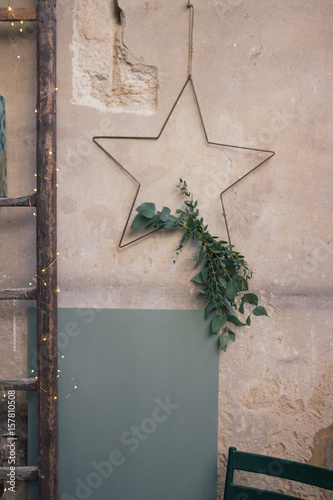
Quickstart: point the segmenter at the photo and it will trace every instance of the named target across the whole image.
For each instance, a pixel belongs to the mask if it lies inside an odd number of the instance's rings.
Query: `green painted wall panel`
[[[218,378],[218,350],[216,337],[210,336],[201,311],[117,310],[59,309],[59,354],[61,371],[59,380],[60,468],[60,500],[82,499],[103,500],[216,500]],[[35,328],[35,315],[32,309],[29,315],[29,338],[32,344]],[[33,435],[34,405],[33,394],[30,398],[30,430]],[[34,368],[34,347],[30,344],[30,369]],[[30,450],[30,464],[36,461],[35,450]],[[32,486],[29,500],[34,500],[35,494]]]

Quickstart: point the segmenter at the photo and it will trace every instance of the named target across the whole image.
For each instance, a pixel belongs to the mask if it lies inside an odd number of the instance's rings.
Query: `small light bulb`
[[[34,373],[35,370],[33,369],[32,368],[31,373]]]
[[[57,183],[56,185],[57,189],[59,186]]]
[[[23,29],[21,27],[19,31],[22,32],[23,32]]]
[[[47,340],[45,336],[43,339],[43,341],[46,341]]]
[[[49,154],[50,155],[54,154],[53,153],[50,149]]]
[[[11,11],[12,9],[13,8],[9,6],[8,9],[8,11]]]
[[[64,355],[61,356],[63,360],[64,356]]]
[[[13,21],[11,24],[11,26],[14,26],[15,25]]]
[[[22,24],[24,24],[24,21],[22,20],[19,22]]]
[[[34,212],[33,215],[34,216],[38,215]]]
[[[54,396],[54,399],[57,400],[57,396]]]
[[[45,269],[42,269],[42,272],[45,272]]]
[[[17,58],[20,59],[20,55],[18,55]]]
[[[55,254],[59,256],[61,254],[58,252]]]
[[[38,189],[34,188],[34,192],[37,192],[37,190]]]
[[[36,108],[35,111],[36,114],[38,112]],[[35,175],[36,175],[36,174],[35,173]]]
[[[35,380],[38,380],[38,377],[36,375]]]
[[[58,91],[58,88],[56,86],[55,91]]]
[[[29,286],[33,285],[31,284],[33,283],[29,283]]]
[[[35,173],[34,176],[37,177],[37,173]]]
[[[75,387],[74,385],[74,389],[77,389],[78,388],[77,384]]]

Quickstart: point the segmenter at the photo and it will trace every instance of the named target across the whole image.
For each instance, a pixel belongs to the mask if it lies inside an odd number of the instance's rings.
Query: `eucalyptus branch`
[[[185,208],[176,210],[176,215],[172,215],[169,207],[163,207],[162,211],[156,211],[155,203],[143,203],[136,209],[138,213],[131,225],[131,229],[158,227],[162,227],[168,230],[175,230],[182,229],[184,232],[176,252],[178,256],[187,241],[191,240],[199,242],[198,248],[194,256],[195,268],[202,266],[200,271],[190,280],[200,285],[199,293],[205,295],[207,304],[204,310],[205,319],[210,321],[211,333],[218,335],[220,347],[225,351],[229,340],[234,342],[236,335],[229,325],[240,327],[251,324],[251,315],[258,316],[268,316],[266,309],[258,304],[258,296],[252,293],[246,293],[248,289],[248,281],[253,277],[244,256],[234,250],[234,246],[225,241],[218,240],[217,236],[212,236],[199,213],[197,205],[188,189],[187,182],[180,179],[178,187],[185,197]],[[245,303],[254,307],[243,323],[237,316],[236,312],[243,314]]]

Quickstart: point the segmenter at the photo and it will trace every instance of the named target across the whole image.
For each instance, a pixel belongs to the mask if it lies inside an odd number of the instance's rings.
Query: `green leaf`
[[[135,229],[148,226],[151,222],[151,218],[147,218],[142,215],[140,214],[141,213],[137,214],[133,221],[132,226],[131,224],[131,229]]]
[[[235,342],[236,338],[236,334],[228,327],[227,328],[229,337],[232,342]]]
[[[233,301],[238,294],[240,292],[248,289],[248,285],[246,280],[241,276],[237,274],[235,274],[232,278],[232,279],[228,284],[226,292],[226,295],[229,300]]]
[[[206,305],[206,306],[204,310],[204,314],[205,320],[207,320],[209,316],[214,309],[216,309],[216,304],[212,301]]]
[[[205,265],[202,270],[201,273],[202,278],[204,283],[207,284],[208,282],[208,273],[209,275],[208,265]]]
[[[251,324],[251,319],[250,315],[249,315],[246,320],[246,323],[249,327]]]
[[[246,279],[242,277],[241,278],[243,287],[242,290],[248,290],[248,283]]]
[[[142,204],[138,207],[136,209],[139,213],[145,217],[150,218],[151,218],[155,215],[156,207],[154,203],[149,203],[147,202]]]
[[[232,315],[228,315],[227,317],[227,321],[232,323],[236,326],[245,326],[245,323],[242,323],[236,316]]]
[[[201,271],[190,280],[198,284],[205,284],[202,277],[201,272]]]
[[[185,231],[181,239],[181,241],[179,247],[179,248],[183,247],[186,242],[190,237],[191,236],[189,232]]]
[[[169,216],[171,212],[170,208],[166,207],[163,207],[162,211],[159,215],[159,219],[163,222],[166,222],[169,218]]]
[[[178,229],[179,227],[179,219],[173,219],[170,217],[166,222],[164,225],[164,228],[167,229]]]
[[[212,321],[211,326],[212,332],[213,334],[217,334],[222,326],[226,323],[227,319],[227,316],[215,316]]]
[[[244,294],[241,300],[241,304],[239,308],[239,311],[242,315],[244,312],[244,303],[249,303],[249,304],[257,306],[258,304],[258,297],[254,294],[250,293],[246,293],[248,294]]]
[[[242,298],[242,302],[246,302],[252,305],[258,306],[258,299],[257,295],[250,293],[246,293],[248,294],[244,294]]]
[[[158,214],[155,214],[150,220],[149,226],[160,227],[164,225],[164,224],[160,219]]]
[[[195,268],[197,268],[202,262],[206,255],[206,254],[203,250],[199,256],[199,257],[195,265]]]
[[[227,286],[226,293],[227,298],[232,301],[234,300],[238,292],[237,287],[236,289],[235,285],[233,281],[229,281]]]
[[[224,290],[227,288],[227,282],[224,278],[220,277],[219,278],[219,282]]]
[[[228,341],[228,336],[224,334],[221,334],[219,338],[219,342],[220,346],[224,352],[226,352]]]
[[[264,315],[268,317],[268,316],[267,312],[265,308],[261,306],[257,306],[254,310],[253,308],[252,314],[256,316],[264,316]]]

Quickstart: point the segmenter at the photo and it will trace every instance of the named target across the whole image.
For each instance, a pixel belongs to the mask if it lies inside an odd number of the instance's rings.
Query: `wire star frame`
[[[209,140],[203,118],[199,102],[192,77],[193,45],[194,11],[194,7],[189,0],[187,6],[189,10],[189,37],[188,60],[188,73],[186,81],[175,101],[161,128],[157,136],[94,136],[91,140],[123,171],[136,183],[137,187],[136,191],[119,243],[119,247],[123,248],[140,240],[160,230],[159,228],[153,230],[124,244],[123,241],[134,209],[139,192],[142,184],[114,157],[104,148],[98,143],[98,139],[139,140],[157,141],[161,136],[167,124],[184,92],[187,86],[190,86],[194,99],[200,123],[206,143],[213,146],[227,147],[245,151],[251,151],[268,154],[267,158],[260,162],[249,171],[227,187],[220,194],[222,213],[225,223],[229,244],[231,244],[230,234],[227,217],[223,200],[223,196],[232,188],[255,171],[275,155],[274,151],[259,149],[214,142]]]

